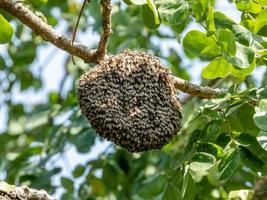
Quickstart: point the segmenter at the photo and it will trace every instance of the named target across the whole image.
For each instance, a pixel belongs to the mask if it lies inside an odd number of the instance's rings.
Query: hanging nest
[[[126,149],[131,152],[139,152],[154,149],[159,149],[170,141],[177,133],[181,126],[182,110],[181,105],[176,96],[176,92],[171,78],[168,69],[161,65],[159,59],[149,54],[132,51],[125,51],[122,53],[114,56],[110,56],[102,61],[93,69],[82,75],[79,81],[77,89],[78,101],[83,114],[85,115],[100,136]]]

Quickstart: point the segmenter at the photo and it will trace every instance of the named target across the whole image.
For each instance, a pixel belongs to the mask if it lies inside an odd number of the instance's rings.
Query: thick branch
[[[5,10],[12,15],[17,18],[23,23],[33,30],[36,34],[40,35],[43,39],[53,44],[59,48],[68,52],[73,55],[78,57],[84,60],[85,62],[90,63],[96,63],[98,59],[96,55],[96,50],[92,50],[88,49],[85,45],[77,43],[76,43],[72,46],[72,40],[63,35],[58,33],[50,26],[44,22],[38,17],[30,10],[23,5],[23,4],[13,0],[1,0],[0,3],[0,8],[4,9]]]
[[[181,79],[177,77],[173,76],[174,84],[175,88],[180,90],[193,96],[197,96],[202,98],[206,98],[208,99],[213,98],[219,95],[222,92],[218,89],[214,89],[209,87],[204,87],[197,85],[185,80]]]

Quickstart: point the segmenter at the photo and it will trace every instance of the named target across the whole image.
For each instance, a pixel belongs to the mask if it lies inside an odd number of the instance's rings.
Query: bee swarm
[[[82,112],[87,118],[100,136],[126,149],[131,152],[137,152],[146,151],[152,149],[158,149],[165,145],[174,137],[181,127],[182,111],[181,105],[176,96],[176,92],[168,69],[161,65],[159,59],[149,54],[133,51],[125,51],[122,53],[114,56],[110,56],[99,63],[94,69],[90,70],[81,76],[77,88],[78,101]]]

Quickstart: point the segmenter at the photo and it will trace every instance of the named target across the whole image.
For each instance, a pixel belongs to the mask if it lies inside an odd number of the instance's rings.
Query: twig
[[[111,25],[111,12],[112,8],[111,4],[111,0],[101,0],[102,12],[102,17],[103,23],[102,21],[103,32],[101,36],[100,41],[98,45],[97,52],[97,57],[101,60],[105,57],[106,53],[107,46],[109,38],[112,32]]]
[[[172,76],[174,81],[174,84],[175,88],[180,90],[193,96],[197,96],[202,98],[206,98],[208,99],[213,98],[221,94],[221,91],[219,89],[215,89],[208,87],[204,87],[197,85],[185,80],[179,78],[174,76]]]
[[[73,32],[72,41],[72,45],[73,47],[74,43],[76,36],[79,23],[83,12],[87,2],[89,1],[85,0],[84,0],[80,11],[78,17],[75,27]],[[73,64],[75,64],[74,58],[73,55],[71,56]]]

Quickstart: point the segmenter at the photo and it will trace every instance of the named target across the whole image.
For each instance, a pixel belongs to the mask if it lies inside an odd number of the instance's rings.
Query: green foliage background
[[[112,35],[108,47],[108,53],[116,54],[127,48],[149,52],[161,58],[164,63],[168,65],[174,74],[190,81],[189,67],[183,66],[183,55],[179,55],[176,50],[169,48],[167,55],[160,46],[166,41],[173,41],[181,44],[187,59],[198,59],[207,63],[202,72],[202,84],[221,88],[225,93],[216,99],[204,100],[189,97],[184,105],[183,127],[172,142],[162,149],[143,153],[131,154],[115,146],[111,146],[95,159],[81,160],[68,177],[62,177],[61,168],[55,166],[56,159],[64,156],[67,150],[74,146],[80,154],[87,155],[98,137],[86,119],[81,115],[76,101],[75,84],[81,74],[92,67],[77,59],[77,65],[73,66],[69,55],[64,63],[65,75],[60,85],[66,84],[66,80],[71,80],[71,87],[65,95],[61,88],[42,97],[45,101],[37,104],[15,103],[16,91],[38,93],[46,84],[35,70],[33,64],[36,60],[38,47],[50,45],[44,42],[30,30],[4,11],[0,9],[0,43],[6,43],[4,47],[6,52],[0,56],[0,104],[8,108],[8,118],[6,130],[0,134],[0,177],[8,183],[17,185],[24,184],[53,193],[59,188],[64,188],[61,199],[78,199],[82,200],[101,199],[126,199],[141,200],[145,199],[184,200],[199,199],[203,200],[218,199],[252,199],[255,182],[267,175],[267,82],[266,73],[256,80],[251,75],[255,68],[267,65],[267,0],[237,0],[232,2],[241,13],[241,19],[238,23],[215,9],[216,2],[212,0],[126,0],[113,3]],[[24,0],[24,4],[53,26],[67,23],[66,34],[70,34],[75,26],[81,3],[74,0]],[[85,32],[91,29],[98,35],[101,31],[101,22],[99,1],[91,0],[81,20],[79,33]],[[192,24],[202,25],[202,30],[188,30]],[[51,179],[60,176],[61,183],[57,186]],[[58,120],[64,116],[68,116],[66,120]],[[241,189],[243,196],[236,191]]]

